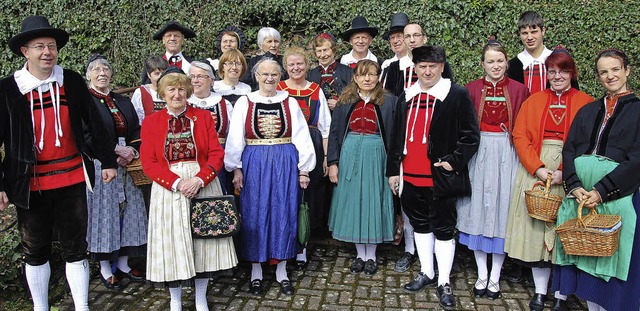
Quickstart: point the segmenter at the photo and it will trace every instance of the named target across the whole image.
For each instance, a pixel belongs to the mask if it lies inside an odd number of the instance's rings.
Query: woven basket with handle
[[[617,224],[621,222],[621,215],[610,215],[598,214],[594,208],[590,208],[590,212],[586,216],[582,217],[582,211],[584,204],[587,200],[585,199],[578,205],[577,218],[571,219],[558,226],[556,231],[564,248],[566,254],[570,255],[589,256],[612,256],[618,248],[621,225]]]
[[[554,222],[557,218],[558,210],[562,202],[562,198],[561,196],[550,193],[552,175],[548,173],[546,184],[541,181],[536,182],[533,186],[531,190],[525,190],[525,200],[529,216],[546,222]],[[539,186],[543,189],[536,189],[536,186]]]
[[[143,172],[142,167],[141,160],[139,159],[133,159],[126,167],[127,171],[128,171],[132,178],[135,185],[138,186],[150,184],[152,183],[152,180],[148,178],[148,176]]]

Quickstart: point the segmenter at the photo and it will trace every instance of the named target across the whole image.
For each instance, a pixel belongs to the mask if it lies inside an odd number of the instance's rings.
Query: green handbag
[[[309,211],[308,204],[304,200],[304,191],[303,189],[302,201],[299,207],[298,212],[298,242],[304,247],[308,241],[310,234],[309,215]]]

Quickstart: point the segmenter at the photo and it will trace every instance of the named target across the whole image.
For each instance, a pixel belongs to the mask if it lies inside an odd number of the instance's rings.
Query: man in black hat
[[[455,251],[456,201],[458,197],[470,194],[470,187],[467,164],[479,147],[479,127],[474,106],[466,89],[442,76],[445,66],[446,58],[444,48],[437,46],[424,46],[413,49],[412,57],[419,81],[402,93],[397,102],[395,127],[387,165],[387,174],[392,191],[396,194],[397,188],[400,195],[403,208],[413,227],[416,246],[421,265],[421,270],[414,280],[404,285],[404,290],[413,293],[423,290],[426,286],[437,282],[437,294],[440,300],[440,305],[446,310],[455,310],[456,302],[451,287],[449,278],[453,263]],[[439,275],[436,281],[433,259],[434,252],[437,260]]]
[[[165,48],[165,52],[162,57],[167,60],[170,66],[175,66],[183,70],[187,74],[189,74],[190,64],[193,59],[182,54],[182,48],[185,39],[195,38],[196,36],[195,32],[189,28],[182,25],[174,21],[170,21],[162,27],[159,31],[154,34],[153,39],[156,40],[161,40]],[[146,84],[150,83],[147,73],[146,67],[142,75],[142,84]]]
[[[358,60],[366,59],[378,62],[377,58],[369,49],[373,39],[378,33],[378,29],[374,27],[369,27],[366,17],[358,16],[352,20],[350,28],[344,32],[341,36],[343,40],[349,42],[352,47],[350,53],[346,54],[341,57],[340,63],[348,66],[354,69]]]
[[[391,25],[388,31],[383,34],[383,39],[389,41],[390,48],[394,52],[394,56],[386,60],[381,64],[382,76],[381,80],[384,87],[384,83],[387,71],[387,67],[393,62],[406,55],[408,51],[407,47],[404,43],[404,33],[403,35],[404,28],[409,22],[408,16],[405,13],[399,12],[392,15],[391,20]]]
[[[57,66],[58,51],[67,43],[69,36],[66,31],[51,27],[44,16],[28,16],[22,23],[21,31],[8,41],[11,52],[26,59],[26,64],[12,75],[0,80],[0,144],[4,143],[6,155],[0,168],[0,209],[4,209],[10,201],[16,206],[25,262],[25,273],[34,304],[34,310],[48,310],[48,285],[50,274],[51,241],[55,239],[60,242],[62,259],[66,262],[66,275],[73,298],[76,310],[88,310],[88,295],[89,273],[86,242],[87,216],[86,188],[93,184],[93,162],[90,156],[102,161],[102,177],[105,183],[116,177],[116,156],[112,146],[116,145],[100,133],[105,129],[83,78],[77,73]],[[89,150],[86,140],[93,141],[94,150]]]

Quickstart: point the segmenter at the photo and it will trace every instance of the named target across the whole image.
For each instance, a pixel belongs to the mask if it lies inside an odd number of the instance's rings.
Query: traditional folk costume
[[[168,31],[177,31],[181,32],[185,39],[195,38],[196,34],[193,30],[178,23],[174,21],[170,21],[154,34],[152,38],[156,40],[162,41],[164,34]],[[169,66],[173,66],[179,68],[188,75],[190,68],[190,64],[193,60],[192,58],[184,56],[181,50],[178,54],[173,54],[167,51],[166,50],[162,57],[167,61]],[[141,75],[141,85],[149,84],[150,82],[149,78],[147,74],[147,68],[145,67]]]
[[[339,170],[338,183],[334,189],[329,219],[329,228],[336,240],[360,244],[377,244],[393,241],[394,213],[392,195],[385,176],[386,170],[387,153],[394,121],[393,116],[396,104],[396,97],[389,94],[384,96],[384,103],[379,106],[363,98],[353,103],[340,103],[333,112],[328,148],[328,165],[338,164]]]
[[[400,96],[400,94],[416,83],[418,80],[417,74],[415,72],[415,66],[410,56],[407,55],[392,63],[388,67],[386,76],[382,79],[383,87],[396,96]],[[453,72],[448,62],[445,62],[442,77],[449,79],[453,82]]]
[[[249,85],[252,91],[256,91],[258,88],[258,82],[255,78],[255,75],[253,73],[253,69],[257,63],[261,60],[265,58],[269,58],[275,60],[280,66],[284,68],[283,65],[283,55],[275,55],[269,52],[260,55],[256,55],[250,58],[248,62],[247,70],[244,77],[240,80]],[[288,79],[288,75],[285,71],[280,80],[284,80]]]
[[[376,56],[369,50],[368,49],[367,54],[364,58],[360,59],[356,59],[353,55],[354,51],[352,50],[347,54],[343,55],[340,60],[340,63],[349,67],[354,70],[358,61],[364,59],[371,60],[375,62],[379,62]]]
[[[147,215],[141,190],[134,184],[131,176],[124,167],[118,167],[118,175],[111,183],[104,183],[101,179],[101,161],[94,159],[96,184],[92,192],[87,189],[88,217],[87,239],[92,260],[99,261],[114,261],[122,257],[139,257],[146,255],[147,231]],[[140,142],[140,127],[135,111],[131,102],[127,97],[111,92],[104,94],[92,88],[90,90],[95,104],[105,125],[104,135],[109,137],[114,150],[116,145],[123,146],[130,146],[139,150]],[[119,267],[125,273],[130,272]]]
[[[343,90],[351,81],[353,74],[353,69],[336,61],[326,68],[321,65],[319,65],[309,71],[307,78],[310,81],[319,84],[324,94],[327,99],[338,99]]]
[[[638,214],[640,210],[640,196],[638,196],[640,159],[636,154],[640,148],[640,141],[635,133],[640,119],[640,100],[635,94],[628,93],[600,99],[587,105],[579,111],[571,127],[563,153],[564,160],[563,175],[567,194],[581,186],[588,191],[596,189],[604,202],[595,207],[598,213],[623,215],[619,249],[610,257],[587,257],[566,255],[559,240],[557,246],[556,266],[554,268],[552,288],[565,295],[575,294],[582,299],[596,303],[608,310],[638,310],[640,306],[637,290],[640,286],[640,226]],[[566,198],[558,214],[557,225],[577,216],[575,199]]]
[[[545,47],[539,58],[534,58],[526,49],[510,60],[508,66],[506,73],[507,76],[512,79],[525,85],[529,90],[530,94],[534,94],[547,88],[547,69],[545,65],[546,59],[553,51]]]
[[[151,84],[140,85],[142,86],[135,90],[132,96],[131,101],[135,109],[140,124],[142,124],[145,117],[153,113],[165,108],[166,104],[164,100],[160,98],[156,90],[151,89]]]
[[[240,97],[251,93],[251,88],[247,83],[240,82],[235,86],[228,85],[221,81],[214,81],[213,86],[213,91],[219,94],[227,101],[233,106],[234,106],[236,102]]]
[[[289,96],[287,92],[279,91],[272,97],[264,97],[256,91],[238,100],[235,105],[225,149],[225,167],[229,171],[240,168],[243,174],[243,186],[240,196],[243,217],[241,233],[241,255],[245,260],[253,262],[264,262],[270,259],[286,260],[295,256],[298,250],[297,233],[297,223],[300,185],[298,175],[300,171],[312,171],[316,164],[316,159],[314,150],[306,120],[296,100]]]
[[[197,177],[203,181],[205,186],[199,192],[198,197],[221,195],[219,180],[216,175],[222,168],[224,152],[219,143],[213,119],[208,111],[197,109],[187,105],[182,113],[175,115],[164,109],[147,117],[142,127],[141,159],[144,171],[154,182],[152,186],[152,199],[149,216],[149,231],[147,259],[147,280],[171,287],[192,286],[194,278],[207,278],[223,272],[236,266],[237,259],[232,238],[198,239],[192,238],[190,220],[190,200],[181,193],[175,190],[179,181]]]

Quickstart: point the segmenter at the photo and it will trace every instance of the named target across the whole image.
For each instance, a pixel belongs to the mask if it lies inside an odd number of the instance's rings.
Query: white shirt
[[[189,74],[190,66],[190,62],[185,59],[184,55],[180,52],[176,54],[172,54],[168,52],[165,52],[165,56],[168,63],[169,61],[171,56],[179,56],[182,62],[181,63],[181,68],[188,76]]]
[[[355,58],[353,55],[354,51],[352,50],[351,49],[350,53],[346,54],[341,57],[340,63],[341,63],[348,66],[353,63],[356,63],[360,60]],[[371,60],[377,62],[377,58],[369,49],[366,56],[362,59],[366,59]]]
[[[138,87],[134,92],[131,98],[131,101],[136,112],[138,116],[140,125],[145,117],[145,113],[142,101],[141,91]],[[165,101],[158,97],[158,92],[150,88],[150,85],[142,85],[151,96],[154,102]]]

